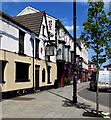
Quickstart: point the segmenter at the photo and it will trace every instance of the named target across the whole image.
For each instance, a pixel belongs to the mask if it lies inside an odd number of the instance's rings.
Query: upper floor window
[[[52,30],[52,20],[49,20],[49,30]]]
[[[61,34],[62,37],[64,37],[64,31],[62,31]]]
[[[25,33],[23,31],[19,30],[19,52],[20,54],[24,54],[24,39]]]
[[[61,55],[61,49],[59,47],[58,51],[58,55]]]
[[[45,27],[46,26],[42,25],[42,33],[44,37],[45,35]]]
[[[36,39],[35,42],[35,58],[39,58],[39,39]]]
[[[71,62],[74,63],[74,52],[71,52]]]

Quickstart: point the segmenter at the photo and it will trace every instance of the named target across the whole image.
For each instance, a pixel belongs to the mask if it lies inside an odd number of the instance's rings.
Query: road
[[[94,102],[96,103],[96,92],[92,91],[90,91],[89,87],[87,87],[79,91],[78,95],[81,97]],[[99,102],[100,104],[111,108],[111,101],[110,100],[111,96],[111,92],[108,92],[103,91],[99,92]]]

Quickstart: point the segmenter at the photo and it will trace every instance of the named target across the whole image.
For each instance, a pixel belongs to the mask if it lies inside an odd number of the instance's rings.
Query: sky
[[[2,2],[2,8],[1,6],[2,11],[10,15],[11,16],[15,16],[25,8],[25,7],[30,6],[41,11],[46,11],[46,13],[50,15],[55,17],[61,21],[63,25],[67,28],[71,35],[73,36],[73,3],[71,2]],[[87,15],[88,5],[86,2],[77,2],[77,37],[79,37],[81,29],[80,27],[82,27],[82,24],[86,18]]]
[[[11,16],[15,16],[22,11],[25,7],[30,6],[41,11],[45,11],[48,14],[58,19],[59,19],[69,32],[73,37],[73,2],[1,2],[0,5],[0,9],[4,12]],[[89,3],[85,2],[80,1],[82,2],[77,2],[76,6],[77,14],[76,12],[77,16],[76,25],[77,31],[76,35],[78,39],[83,29],[84,28],[81,28],[83,23],[87,18],[88,4]],[[109,11],[109,2],[105,2],[105,10],[107,14]],[[90,50],[89,51],[89,60],[94,53]],[[17,0],[11,0],[14,1],[19,1]]]

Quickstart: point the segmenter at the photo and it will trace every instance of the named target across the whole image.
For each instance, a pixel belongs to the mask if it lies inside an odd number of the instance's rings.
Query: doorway
[[[35,65],[35,90],[38,90],[39,88],[39,73],[40,65]]]

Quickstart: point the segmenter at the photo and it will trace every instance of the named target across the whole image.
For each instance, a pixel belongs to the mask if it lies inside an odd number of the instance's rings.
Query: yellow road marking
[[[81,97],[80,98],[85,100],[94,104],[96,104],[96,103],[90,100],[84,98],[79,95],[78,93],[82,90],[89,86],[88,84],[87,86],[86,86],[82,88],[77,91],[77,96]],[[101,104],[98,105],[102,105],[100,106],[105,107],[109,109],[111,109],[111,108]]]

